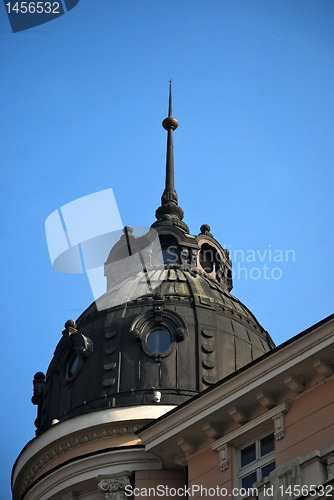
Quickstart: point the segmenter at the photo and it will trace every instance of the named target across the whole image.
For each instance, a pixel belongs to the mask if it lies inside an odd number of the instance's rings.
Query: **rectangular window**
[[[275,437],[273,433],[258,439],[245,447],[238,449],[239,459],[239,478],[240,486],[247,489],[252,487],[253,483],[267,476],[276,468],[275,461]]]

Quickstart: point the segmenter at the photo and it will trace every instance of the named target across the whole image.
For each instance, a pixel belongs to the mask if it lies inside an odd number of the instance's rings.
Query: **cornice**
[[[221,382],[207,392],[191,400],[181,407],[160,419],[137,433],[148,450],[184,431],[194,424],[208,418],[214,412],[233,403],[239,398],[251,391],[259,390],[261,384],[273,379],[288,371],[309,357],[318,353],[334,343],[334,319],[327,322],[308,332],[304,335],[296,336],[293,342],[289,342],[285,345],[274,350],[255,361],[249,367],[245,367]]]
[[[37,475],[43,473],[43,469],[54,460],[72,450],[97,441],[102,441],[109,438],[127,435],[133,435],[140,427],[140,425],[120,426],[115,425],[111,426],[109,424],[102,430],[98,430],[77,434],[73,437],[68,436],[61,441],[49,446],[48,448],[43,450],[40,454],[36,455],[28,467],[21,480],[21,489],[20,493],[23,494],[34,481]]]
[[[281,413],[287,413],[289,410],[289,404],[285,402],[267,411],[249,422],[245,423],[245,424],[212,443],[211,446],[212,450],[219,451],[222,447],[228,443],[232,443],[236,439],[243,434],[247,433],[249,431],[254,429],[262,424],[267,421],[273,418]]]
[[[29,442],[19,456],[13,468],[12,482],[14,486],[19,477],[21,485],[21,493],[27,489],[34,481],[37,475],[43,472],[44,468],[57,458],[76,448],[91,443],[125,435],[131,435],[135,437],[135,433],[143,425],[169,411],[176,406],[157,405],[147,406],[122,408],[101,410],[78,416],[58,423]]]
[[[97,452],[71,460],[52,470],[39,478],[26,490],[21,495],[17,492],[14,498],[22,500],[40,500],[50,498],[63,498],[62,492],[69,488],[75,487],[76,491],[85,490],[87,484],[96,485],[96,492],[98,492],[98,482],[101,476],[121,473],[125,470],[131,471],[136,470],[158,470],[162,468],[161,460],[151,453],[146,451],[141,447],[130,447],[127,449],[115,449],[101,450]]]

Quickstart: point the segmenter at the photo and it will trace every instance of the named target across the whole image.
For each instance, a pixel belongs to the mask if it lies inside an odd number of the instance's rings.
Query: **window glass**
[[[265,437],[260,440],[261,456],[263,456],[275,450],[275,443],[274,434],[271,434]]]
[[[241,466],[243,467],[248,464],[256,460],[256,445],[257,444],[253,443],[251,445],[241,450]]]
[[[261,478],[263,478],[267,476],[276,468],[275,463],[276,462],[273,462],[261,468]]]
[[[257,481],[257,473],[255,472],[252,473],[243,478],[242,479],[242,487],[247,489],[252,487],[253,483]]]
[[[76,353],[74,353],[70,358],[68,362],[67,367],[66,373],[67,379],[72,379],[76,372],[78,368],[79,364],[79,355]]]
[[[159,354],[163,353],[170,347],[171,341],[171,337],[170,333],[166,330],[158,329],[153,331],[148,335],[147,340],[147,345],[150,351],[155,354]]]
[[[275,459],[275,437],[273,433],[271,434],[255,440],[254,442],[243,448],[239,448],[239,461],[240,467],[238,476],[239,478],[239,485],[245,488],[251,488],[254,483],[267,476],[276,468]]]
[[[157,260],[162,263],[178,263],[178,256],[177,247],[172,245],[163,245],[161,250],[157,255]]]

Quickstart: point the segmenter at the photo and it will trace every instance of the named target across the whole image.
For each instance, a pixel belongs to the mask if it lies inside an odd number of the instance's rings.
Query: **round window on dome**
[[[170,348],[171,342],[171,337],[170,333],[166,330],[162,329],[156,329],[149,334],[147,338],[147,345],[150,351],[155,354],[162,354]]]
[[[72,380],[76,374],[78,370],[79,366],[79,360],[80,360],[79,356],[75,351],[69,358],[66,368],[66,377],[68,380]]]

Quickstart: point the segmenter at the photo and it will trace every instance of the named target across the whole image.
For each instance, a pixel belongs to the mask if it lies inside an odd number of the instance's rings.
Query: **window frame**
[[[267,465],[275,462],[275,469],[276,467],[276,453],[275,436],[274,432],[269,432],[267,431],[258,437],[250,439],[242,443],[242,445],[239,445],[237,449],[237,459],[238,469],[237,473],[238,481],[238,488],[245,488],[242,484],[242,480],[246,477],[252,473],[256,472],[256,480],[252,484],[262,479],[261,476],[261,469]],[[241,458],[242,456],[241,451],[253,444],[255,444],[256,459],[248,464],[244,466],[240,465],[242,464]],[[275,449],[261,457],[261,440],[266,437],[272,435]]]
[[[141,342],[141,347],[145,354],[158,360],[166,357],[173,352],[178,342],[184,341],[188,336],[188,328],[182,317],[175,312],[164,307],[164,298],[160,303],[156,305],[153,310],[140,314],[133,322],[130,328],[130,333],[134,339]],[[148,345],[147,340],[151,333],[156,330],[166,330],[170,335],[170,344],[167,350],[161,353],[155,353],[150,350]]]

